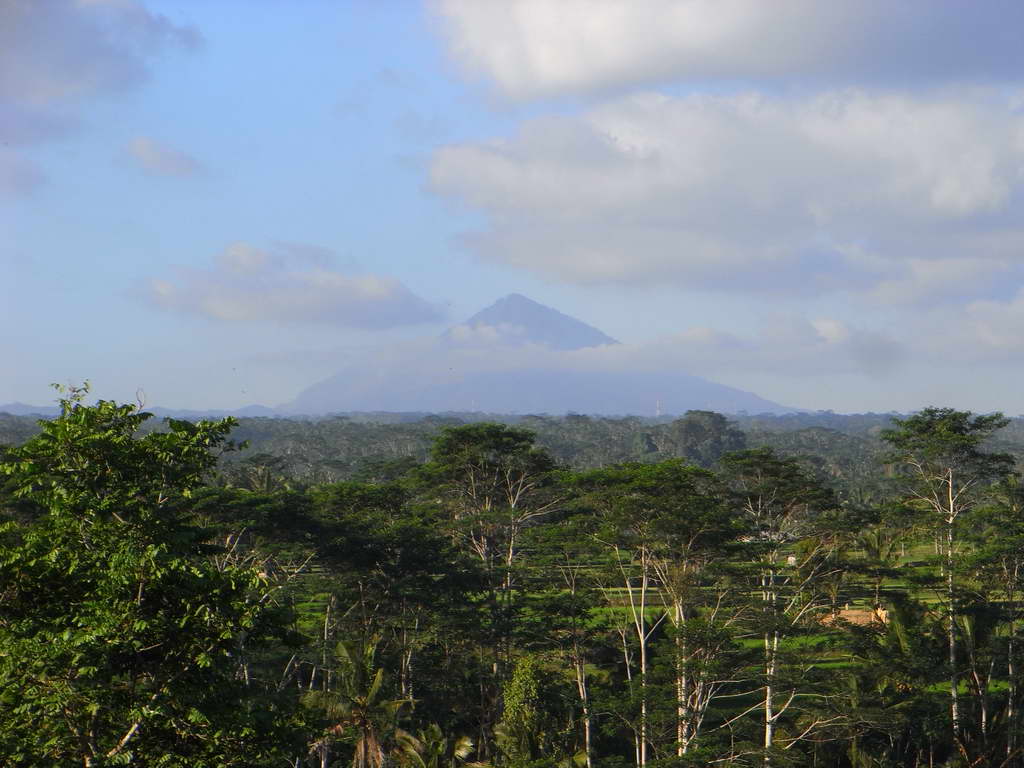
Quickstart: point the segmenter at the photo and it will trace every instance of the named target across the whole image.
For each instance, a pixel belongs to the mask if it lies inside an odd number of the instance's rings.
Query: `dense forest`
[[[702,411],[660,420],[528,416],[483,422],[464,416],[376,419],[160,421],[130,405],[85,402],[86,392],[71,390],[54,419],[0,418],[0,757],[9,766],[414,766],[419,768],[587,766],[1022,766],[1024,494],[1015,468],[1024,446],[1021,421],[936,407],[908,415],[732,417]]]

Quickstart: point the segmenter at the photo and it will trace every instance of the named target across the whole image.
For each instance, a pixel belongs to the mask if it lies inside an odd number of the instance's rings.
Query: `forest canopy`
[[[522,417],[513,424],[437,417],[404,423],[156,420],[135,406],[98,401],[72,389],[62,398],[60,416],[8,434],[0,471],[0,756],[11,766],[507,766],[813,766],[1024,765],[1020,738],[1024,496],[1016,473],[1017,424],[1002,417],[932,407],[912,416],[739,418],[701,411],[670,420]]]

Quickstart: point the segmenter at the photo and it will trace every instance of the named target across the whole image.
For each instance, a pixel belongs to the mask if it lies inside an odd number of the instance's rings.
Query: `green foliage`
[[[503,758],[501,764],[510,768],[526,768],[542,758],[554,764],[565,755],[559,744],[559,698],[552,678],[538,656],[524,655],[517,660],[511,676],[503,685],[503,716],[495,731],[497,743]]]
[[[417,738],[420,748],[413,763],[418,768],[456,768],[465,764],[468,757],[472,754],[474,747],[472,739],[464,735],[453,738],[446,737],[440,727],[436,723],[432,723],[417,733]]]
[[[504,704],[504,714],[498,730],[498,741],[508,765],[517,768],[533,759],[537,748],[540,734],[539,689],[538,669],[535,659],[530,656],[524,656],[517,661],[510,680],[506,682],[503,692]]]
[[[412,737],[397,725],[401,711],[412,704],[411,700],[388,697],[385,685],[385,670],[377,664],[376,657],[380,637],[371,637],[355,642],[339,642],[335,654],[338,683],[334,689],[309,691],[304,698],[305,705],[321,713],[327,726],[323,734],[312,746],[321,751],[333,742],[347,742],[352,746],[352,768],[381,768],[388,763],[389,758],[417,752],[419,745]]]
[[[534,445],[535,434],[531,431],[494,423],[480,423],[463,426],[445,428],[438,437],[431,452],[431,462],[425,469],[426,474],[454,494],[454,498],[461,499],[477,507],[491,507],[510,503],[510,495],[525,482],[533,487],[537,478],[554,469],[556,465],[547,452]]]
[[[1000,413],[978,415],[949,408],[929,408],[903,419],[893,419],[896,427],[882,431],[881,438],[894,448],[889,460],[913,467],[924,478],[935,477],[951,469],[968,473],[971,479],[990,480],[1004,476],[1012,469],[1014,461],[1011,455],[986,451],[986,443],[1010,422]]]
[[[44,423],[41,434],[9,453],[0,468],[13,481],[16,494],[39,505],[45,512],[37,521],[4,526],[8,544],[0,555],[0,750],[9,765],[149,765],[202,766],[257,765],[289,745],[288,715],[260,685],[244,683],[238,674],[247,650],[272,639],[286,641],[285,619],[263,600],[269,585],[256,569],[214,562],[205,532],[190,520],[189,497],[214,466],[233,422],[168,422],[168,432],[136,436],[148,415],[133,407],[105,401],[86,407],[80,391],[61,401],[61,417]]]
[[[504,424],[396,417],[384,425],[337,417],[318,421],[247,420],[243,435],[259,445],[217,476],[231,422],[155,422],[131,407],[102,402],[87,408],[73,391],[57,420],[41,423],[36,437],[0,458],[0,764],[13,766],[66,765],[478,767],[766,765],[888,766],[1020,765],[1024,607],[1024,493],[1010,468],[1001,418],[934,408],[904,419],[807,414],[729,419],[705,411],[662,420],[522,416]],[[959,694],[960,726],[951,729],[952,680]],[[945,515],[952,469],[957,507]],[[887,444],[899,465],[877,463]],[[318,639],[296,647],[297,627]],[[294,604],[291,618],[273,606]]]
[[[722,490],[715,476],[709,471],[688,465],[680,459],[671,459],[655,464],[627,464],[581,474],[573,481],[582,492],[586,503],[602,511],[605,517],[604,527],[611,540],[639,537],[682,551],[689,551],[709,547],[736,534],[739,530],[723,503]]]
[[[701,410],[691,410],[686,413],[684,417],[673,422],[667,428],[667,436],[674,454],[706,469],[714,466],[723,455],[746,449],[746,435],[722,415],[714,412]]]

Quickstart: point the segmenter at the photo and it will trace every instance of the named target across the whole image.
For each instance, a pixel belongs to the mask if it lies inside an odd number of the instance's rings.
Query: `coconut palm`
[[[882,525],[876,525],[862,532],[857,539],[857,543],[862,550],[872,575],[875,609],[881,605],[881,589],[884,579],[898,562],[900,556],[899,547],[901,536],[901,532],[893,528]]]
[[[375,658],[379,638],[374,637],[362,642],[339,642],[335,654],[338,664],[338,685],[334,690],[312,691],[305,698],[306,705],[321,711],[329,724],[322,737],[312,745],[312,750],[324,754],[330,743],[354,736],[354,752],[351,768],[386,768],[419,751],[419,741],[397,726],[402,711],[413,703],[410,699],[390,699],[383,692],[385,677],[383,668],[376,667]]]
[[[464,735],[451,739],[445,736],[438,724],[432,724],[420,731],[417,736],[419,749],[407,764],[413,768],[455,768],[477,766],[484,765],[479,763],[469,764],[465,762],[467,757],[472,753],[474,746],[472,739]]]

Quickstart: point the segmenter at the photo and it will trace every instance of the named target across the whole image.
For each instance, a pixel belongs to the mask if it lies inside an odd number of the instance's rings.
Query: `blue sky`
[[[841,411],[908,410],[931,404],[1022,413],[1024,195],[1024,56],[1016,39],[1024,7],[1012,2],[943,2],[699,0],[439,0],[435,2],[174,2],[159,0],[15,0],[0,9],[0,351],[9,368],[0,379],[0,401],[47,402],[50,382],[91,380],[98,395],[173,407],[222,408],[281,403],[360,356],[436,334],[505,294],[517,291],[597,326],[630,347],[606,364],[682,369],[792,405]]]

